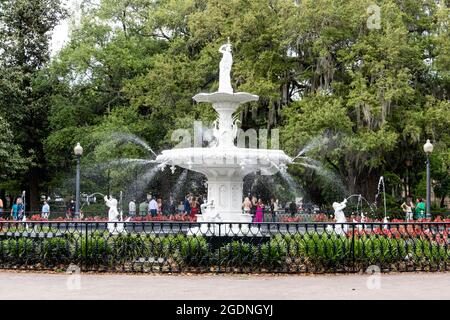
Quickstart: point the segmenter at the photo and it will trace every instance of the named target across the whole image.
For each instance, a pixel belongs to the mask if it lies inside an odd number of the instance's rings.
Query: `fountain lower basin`
[[[177,166],[204,174],[207,178],[208,192],[208,202],[213,201],[213,207],[206,210],[198,218],[198,222],[211,222],[215,221],[248,223],[252,221],[251,215],[242,213],[243,190],[243,179],[247,174],[260,171],[264,175],[272,175],[283,169],[292,160],[281,150],[239,148],[235,146],[229,147],[195,148],[184,148],[168,150],[163,151],[162,154],[157,157],[156,161],[168,165]]]

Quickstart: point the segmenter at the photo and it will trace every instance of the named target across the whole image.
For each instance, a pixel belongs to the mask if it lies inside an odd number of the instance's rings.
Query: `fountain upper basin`
[[[214,92],[212,93],[200,93],[194,96],[193,99],[198,102],[205,102],[214,104],[219,103],[230,103],[234,105],[238,105],[240,104],[258,100],[259,96],[245,92],[225,93],[227,92]]]
[[[179,166],[183,168],[191,170],[205,174],[208,178],[224,176],[225,177],[243,177],[248,174],[259,171],[264,175],[272,175],[276,173],[287,164],[291,163],[292,159],[281,150],[267,149],[261,149],[239,148],[235,146],[227,147],[195,148],[181,148],[162,151],[162,154],[157,157],[156,162]]]

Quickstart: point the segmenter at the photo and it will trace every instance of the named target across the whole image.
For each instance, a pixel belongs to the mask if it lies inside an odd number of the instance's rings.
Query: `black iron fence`
[[[180,222],[24,222],[2,221],[0,225],[0,269],[38,269],[65,270],[71,265],[77,265],[83,271],[158,272],[278,272],[291,273],[310,272],[314,273],[331,272],[361,272],[372,266],[377,266],[382,271],[450,271],[449,233],[450,222],[408,223],[285,223],[232,224],[228,223],[215,223],[205,224]]]

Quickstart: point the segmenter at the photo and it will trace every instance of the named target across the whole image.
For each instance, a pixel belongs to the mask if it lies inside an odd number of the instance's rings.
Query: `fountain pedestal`
[[[208,199],[214,200],[214,211],[219,212],[221,220],[225,222],[251,222],[251,218],[242,215],[242,209],[241,209],[243,189],[243,184],[242,177],[228,177],[208,177]]]

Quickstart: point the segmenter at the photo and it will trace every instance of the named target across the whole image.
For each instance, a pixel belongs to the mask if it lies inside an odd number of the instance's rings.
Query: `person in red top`
[[[162,200],[163,199],[159,198],[157,200],[157,214],[158,216],[162,215]]]
[[[264,209],[264,205],[261,199],[259,199],[257,203],[255,215],[253,223],[254,222],[263,222]]]
[[[193,197],[191,202],[190,204],[191,208],[191,212],[190,214],[191,218],[193,218],[197,216],[195,215],[199,213],[199,205],[197,199],[198,198]]]

